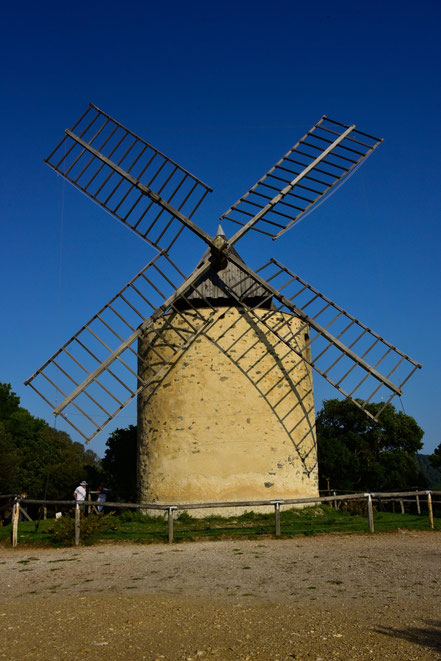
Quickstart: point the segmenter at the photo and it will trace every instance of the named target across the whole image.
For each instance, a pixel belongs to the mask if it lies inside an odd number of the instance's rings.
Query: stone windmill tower
[[[248,277],[233,263],[214,256],[209,268],[175,304],[180,314],[170,321],[168,329],[162,329],[163,319],[158,320],[159,327],[146,332],[139,340],[139,375],[147,381],[151,371],[150,363],[157,365],[161,355],[167,361],[170,350],[179,340],[178,332],[190,332],[195,313],[213,317],[210,325],[198,335],[154,391],[143,390],[138,396],[138,480],[141,501],[193,503],[208,500],[219,502],[318,495],[318,483],[312,372],[309,363],[299,358],[299,353],[310,359],[308,330],[301,320],[289,313],[273,313],[273,301],[264,288]],[[271,327],[286,326],[296,338],[297,353],[286,351],[286,346],[258,320],[260,316],[268,319]],[[241,300],[232,294],[240,284]],[[226,238],[220,226],[216,238]],[[247,313],[246,306],[254,310],[253,318]],[[211,256],[208,250],[200,264]]]
[[[303,217],[370,155],[381,141],[355,128],[324,117],[221,217],[240,226],[229,240],[220,228],[213,238],[191,218],[211,188],[92,104],[47,158],[49,165],[153,247],[158,254],[26,382],[88,442],[133,399],[138,396],[139,453],[139,484],[142,500],[174,503],[286,498],[317,493],[317,474],[312,369],[372,417],[365,404],[380,397],[386,406],[418,367],[421,366],[273,258],[255,271],[236,253],[235,244],[251,230],[277,239]],[[194,271],[187,277],[178,265],[188,231],[200,238],[208,247]]]

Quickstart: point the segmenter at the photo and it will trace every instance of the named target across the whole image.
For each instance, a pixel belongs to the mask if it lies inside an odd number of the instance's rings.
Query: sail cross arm
[[[211,266],[206,259],[187,279],[166,255],[158,255],[26,381],[51,407],[55,415],[60,415],[88,441],[103,429],[140,391],[161,381],[173,363],[211,320],[210,314],[204,316],[188,302],[192,313],[184,318],[175,303],[179,299],[185,299],[194,288],[194,283]],[[145,366],[145,358],[139,351],[136,342],[144,334],[148,335],[151,346],[149,362]],[[166,356],[155,347],[159,342],[165,347]],[[139,365],[144,365],[142,379],[139,375]],[[183,283],[176,286],[177,276]]]
[[[292,191],[297,184],[298,184],[322,161],[355,129],[355,124],[346,129],[342,134],[306,167],[285,187],[269,202],[231,238],[230,243],[232,245],[237,241],[263,217]],[[290,227],[295,221],[293,220],[287,224],[285,228],[273,238],[276,238]]]
[[[274,239],[278,238],[314,208],[317,208],[329,193],[349,177],[355,170],[383,141],[358,130],[354,124],[349,126],[323,116],[282,158],[220,217],[241,226],[232,239],[234,243],[250,229],[270,236]]]
[[[274,318],[267,327],[267,332],[271,333],[308,363],[340,392],[351,399],[369,415],[365,407],[375,395],[387,403],[396,395],[401,395],[404,384],[421,365],[399,350],[278,262],[272,260],[256,273],[232,255],[230,257],[242,271],[245,277],[252,279],[267,291],[273,302],[272,308],[266,316],[256,315],[264,326],[267,318],[279,316],[279,325],[274,325]],[[297,331],[293,332],[291,326],[292,314],[303,322]],[[253,309],[247,308],[251,314],[257,314]]]
[[[208,244],[209,237],[190,220],[206,196],[212,189],[197,177],[94,105],[90,104],[89,108],[71,128],[65,130],[64,137],[45,160],[48,165],[115,218],[158,250],[169,252],[184,229],[189,228]]]
[[[98,151],[67,128],[65,131],[66,135],[79,144],[85,150],[91,153],[93,156],[101,161],[130,183],[133,187],[137,188],[140,192],[146,195],[154,202],[163,208],[198,235],[204,241],[210,246],[212,239],[205,231],[193,222],[182,213],[176,209],[158,194],[146,185],[142,183],[136,178],[128,172],[127,172]]]

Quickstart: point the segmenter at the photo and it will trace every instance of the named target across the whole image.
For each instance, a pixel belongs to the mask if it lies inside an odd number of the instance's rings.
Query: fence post
[[[369,527],[369,531],[374,534],[374,521],[373,512],[372,497],[370,493],[364,494],[367,498],[368,519]]]
[[[173,511],[177,509],[177,507],[175,506],[171,506],[167,508],[168,512],[168,542],[169,544],[173,543]]]
[[[75,521],[74,526],[75,542],[75,546],[78,546],[80,542],[80,526],[81,518],[80,507],[78,503],[76,503],[75,506]]]
[[[419,495],[417,492],[416,496],[416,500],[417,512],[420,516],[421,512],[421,509]]]
[[[20,508],[20,502],[17,497],[14,501],[12,513],[11,541],[12,546],[15,547],[18,542],[18,524]]]
[[[337,511],[338,507],[338,503],[335,499],[333,502],[333,506]],[[336,494],[336,490],[334,490],[333,493],[334,497]]]
[[[431,491],[427,491],[427,498],[429,517],[429,525],[430,529],[434,529],[433,509],[432,504],[432,496]]]
[[[280,523],[280,505],[285,501],[281,500],[275,500],[270,503],[274,504],[275,512],[275,534],[277,537],[280,536],[281,532]]]
[[[401,498],[400,500],[401,512],[403,515],[405,512],[404,502]]]

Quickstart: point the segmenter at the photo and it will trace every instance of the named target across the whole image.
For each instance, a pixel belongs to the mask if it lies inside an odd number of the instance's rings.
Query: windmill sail
[[[348,126],[323,116],[292,149],[287,152],[261,179],[227,211],[220,217],[242,227],[231,240],[233,244],[248,230],[253,229],[276,239],[291,227],[321,199],[348,176],[383,140],[357,130],[354,125]]]
[[[130,228],[156,248],[168,251],[187,224],[207,242],[207,235],[189,220],[211,189],[199,179],[91,103],[87,110],[70,130],[66,129],[64,138],[45,160],[51,167],[116,218]]]
[[[254,308],[248,306],[247,311],[260,324],[267,328],[265,333],[274,335],[291,350],[299,355],[299,361],[306,361],[322,376],[343,395],[350,399],[369,416],[373,417],[365,406],[375,398],[385,402],[374,419],[378,419],[382,411],[395,395],[401,395],[404,384],[421,365],[395,347],[306,282],[275,260],[272,259],[254,274],[255,282],[266,289],[273,308],[264,316]],[[246,265],[235,259],[234,255],[230,257],[243,272],[243,278],[249,280],[254,273]],[[296,332],[292,332],[290,318],[291,314],[303,320],[304,324]],[[307,343],[299,353],[298,347],[299,333],[307,337]],[[274,317],[280,320],[274,324]]]
[[[25,382],[89,442],[143,389],[152,392],[199,335],[214,327],[213,341],[250,379],[254,377],[254,367],[236,353],[236,339],[231,345],[219,321],[219,306],[234,306],[247,316],[251,330],[271,352],[278,345],[295,357],[290,373],[293,379],[300,361],[310,365],[341,393],[352,400],[371,417],[366,405],[374,399],[382,399],[386,406],[420,365],[300,278],[273,258],[255,273],[241,260],[233,246],[250,228],[277,239],[351,173],[380,144],[381,140],[324,116],[288,153],[221,217],[241,226],[229,241],[221,231],[213,239],[190,219],[210,189],[206,184],[92,104],[47,158],[49,166],[161,252]],[[186,226],[210,246],[196,270],[187,279],[167,254]],[[255,386],[291,436],[286,401],[272,401],[279,382],[273,381],[269,391],[256,375]],[[302,449],[303,437],[295,446],[306,466],[310,450]],[[308,420],[314,404],[304,412]],[[217,323],[221,333],[215,341]]]
[[[51,407],[55,415],[61,415],[87,442],[93,438],[144,388],[154,388],[185,349],[210,322],[210,314],[201,315],[189,300],[184,324],[178,322],[183,316],[173,302],[191,293],[193,284],[209,265],[204,263],[187,279],[166,255],[158,255],[144,268],[88,322],[26,381]],[[142,380],[139,376],[139,363],[145,360],[137,351],[137,339],[145,332],[149,333],[150,355],[157,355],[157,362],[149,360],[147,372],[149,378]],[[164,330],[171,330],[172,341],[168,341],[166,349],[167,359],[164,358],[164,346],[158,353],[154,345],[159,342],[163,344]],[[184,280],[183,284],[178,287],[175,283]]]

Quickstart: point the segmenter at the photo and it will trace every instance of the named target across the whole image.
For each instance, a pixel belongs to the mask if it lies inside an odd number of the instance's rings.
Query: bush
[[[103,515],[90,515],[86,517],[81,516],[80,525],[80,542],[86,545],[91,545],[98,535],[107,530],[117,528],[117,521],[113,512]],[[48,531],[54,543],[67,546],[74,544],[75,532],[75,518],[73,512],[55,520],[53,525]]]
[[[195,521],[195,517],[191,516],[188,512],[184,510],[185,511],[180,512],[177,517],[177,520],[182,523],[191,523]]]
[[[262,513],[257,513],[253,511],[245,511],[245,512],[237,517],[238,522],[239,521],[253,521],[257,518],[260,518],[261,514]]]
[[[367,517],[368,513],[367,500],[350,500],[341,502],[340,512],[346,512],[353,516],[357,516]],[[376,509],[374,506],[374,512]]]

